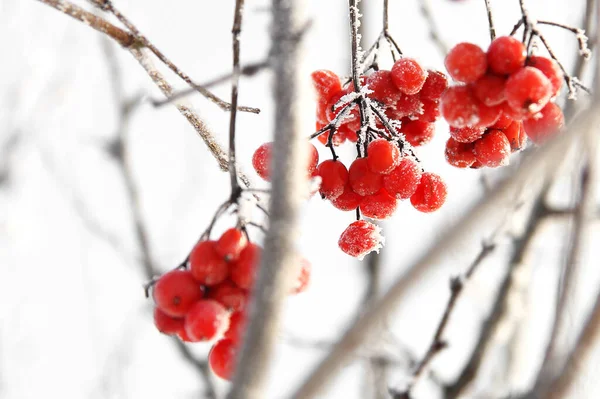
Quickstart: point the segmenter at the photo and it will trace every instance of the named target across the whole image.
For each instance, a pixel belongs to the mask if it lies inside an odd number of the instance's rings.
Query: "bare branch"
[[[433,43],[436,47],[441,56],[444,57],[448,54],[449,48],[448,44],[443,40],[439,27],[438,23],[434,20],[433,13],[431,5],[430,0],[420,0],[420,10],[422,15],[426,22],[429,29],[429,35]]]

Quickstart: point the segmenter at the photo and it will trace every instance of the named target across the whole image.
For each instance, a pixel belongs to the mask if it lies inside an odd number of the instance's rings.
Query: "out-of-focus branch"
[[[395,308],[404,298],[409,288],[418,282],[424,274],[437,264],[441,263],[448,251],[472,234],[474,228],[501,216],[504,210],[505,202],[513,195],[515,190],[533,179],[544,182],[555,172],[558,164],[555,160],[561,158],[581,136],[588,135],[596,125],[600,117],[593,112],[587,112],[579,118],[563,133],[555,137],[524,160],[514,174],[492,191],[488,196],[473,207],[458,223],[448,228],[446,234],[433,244],[408,272],[398,279],[379,301],[373,303],[347,331],[329,355],[325,358],[296,392],[294,397],[309,398],[315,397],[327,384],[351,355],[373,331],[374,326],[378,326],[381,319]]]
[[[443,59],[449,51],[449,46],[443,39],[438,24],[435,20],[433,15],[433,11],[431,5],[430,0],[420,0],[420,10],[423,17],[424,18],[429,29],[429,34],[432,41],[435,46]]]
[[[263,255],[249,310],[249,322],[237,365],[232,387],[227,397],[231,399],[264,399],[263,389],[278,332],[283,303],[291,285],[291,279],[298,268],[294,247],[298,232],[297,218],[306,184],[305,167],[307,160],[305,140],[300,127],[301,94],[304,90],[299,84],[299,75],[301,71],[301,33],[305,27],[302,2],[295,0],[272,0],[272,65],[274,76],[274,88],[275,118],[272,167],[272,194],[270,198],[270,226],[265,238]]]

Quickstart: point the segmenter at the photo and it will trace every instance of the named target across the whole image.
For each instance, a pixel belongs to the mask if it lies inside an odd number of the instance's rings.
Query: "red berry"
[[[524,67],[509,77],[506,83],[505,93],[508,105],[514,110],[525,116],[534,114],[540,111],[549,101],[552,95],[552,85],[546,76],[539,70],[532,67]]]
[[[433,139],[435,132],[435,123],[425,122],[420,120],[416,120],[402,119],[402,125],[400,131],[402,133],[405,135],[405,139],[413,146],[420,146],[429,143]]]
[[[526,60],[526,65],[533,67],[539,70],[550,80],[552,87],[552,97],[558,94],[562,86],[563,82],[563,74],[560,68],[556,62],[549,58],[538,56],[531,56]]]
[[[380,191],[372,195],[364,197],[360,205],[360,210],[365,217],[382,220],[391,217],[395,211],[397,206],[397,200],[384,189],[382,188]]]
[[[376,193],[382,186],[382,181],[383,177],[381,174],[372,172],[369,167],[367,158],[359,158],[354,160],[349,169],[349,184],[354,192],[362,196],[370,195]]]
[[[477,99],[487,106],[492,106],[497,105],[505,101],[505,94],[504,92],[506,79],[495,75],[487,74],[483,76],[473,84],[473,94]]]
[[[321,163],[318,167],[318,174],[322,180],[320,188],[320,193],[322,197],[330,200],[339,197],[343,192],[348,180],[348,172],[345,165],[341,161],[327,160]]]
[[[488,132],[480,139],[474,143],[474,153],[477,160],[485,166],[494,168],[508,164],[511,151],[511,147],[507,138],[501,130],[488,130]]]
[[[465,143],[471,143],[482,137],[486,129],[482,127],[467,127],[457,128],[450,126],[450,136],[458,142]]]
[[[327,70],[317,70],[311,74],[313,85],[319,96],[323,98],[328,99],[342,90],[341,83],[339,78],[334,72]]]
[[[214,300],[210,299],[204,299],[196,302],[189,311],[185,318],[185,330],[188,336],[193,339],[199,341],[205,341],[212,340],[226,331],[229,326],[229,312],[221,304]]]
[[[304,258],[300,258],[300,268],[298,276],[292,289],[291,294],[298,294],[303,292],[307,289],[310,280],[311,272],[311,265],[309,261]]]
[[[398,165],[400,158],[400,150],[396,144],[385,139],[381,138],[372,141],[368,146],[367,151],[368,154],[367,159],[368,166],[372,172],[382,174],[387,174]]]
[[[196,301],[200,300],[203,296],[203,291],[200,285],[194,278],[191,272],[186,270],[173,270],[161,276],[154,286],[153,293],[153,297],[157,307],[166,314],[172,317],[182,317],[186,314]]]
[[[343,134],[338,130],[333,136],[332,140],[332,144],[337,147],[338,146],[342,144],[346,141],[346,138],[344,134]],[[318,140],[324,145],[327,145],[330,133],[329,131],[318,136]]]
[[[409,158],[403,158],[397,167],[388,175],[384,176],[383,183],[385,190],[391,195],[401,200],[410,198],[410,197],[415,191],[421,179],[421,171],[417,163],[413,160]]]
[[[439,175],[433,173],[427,172],[422,174],[420,182],[414,194],[410,198],[411,203],[415,209],[421,212],[427,213],[435,211],[443,205],[446,199],[447,193],[446,185]]]
[[[228,380],[232,378],[235,367],[238,348],[235,342],[229,339],[222,339],[213,346],[209,354],[208,359],[211,370],[220,378]]]
[[[428,122],[432,123],[436,121],[439,117],[441,115],[439,101],[435,101],[424,99],[422,101],[422,114],[419,115],[418,119],[424,122]]]
[[[232,261],[236,260],[241,252],[246,246],[248,241],[246,235],[240,230],[236,228],[231,228],[226,230],[217,241],[215,247],[216,252],[227,261]]]
[[[423,103],[418,95],[408,95],[402,94],[400,98],[396,102],[393,107],[387,107],[386,113],[391,119],[400,120],[405,117],[416,115],[422,113],[422,109]]]
[[[339,128],[339,133],[344,135],[345,138],[350,141],[354,143],[356,143],[358,139],[357,135],[357,131],[360,129],[360,126],[356,129],[353,129],[348,126],[348,124],[342,124]],[[360,120],[359,119],[359,123],[360,125]]]
[[[321,126],[317,125],[316,131],[320,130],[323,127],[328,124],[327,113],[327,109],[328,99],[323,98],[319,98],[317,102],[317,106],[316,113],[317,124],[321,124]]]
[[[511,150],[513,152],[517,151],[524,147],[527,137],[523,128],[523,123],[519,121],[515,121],[506,128],[503,132],[510,144]]]
[[[493,129],[498,129],[502,130],[507,128],[512,124],[514,120],[508,115],[503,112],[500,116],[498,120],[491,126],[488,128]]]
[[[270,165],[271,159],[272,143],[268,142],[261,145],[254,153],[252,159],[252,163],[253,167],[258,175],[264,180],[269,181],[270,177]]]
[[[184,328],[181,329],[181,330],[177,332],[177,335],[180,340],[184,342],[192,343],[196,342],[200,342],[200,340],[194,339],[188,335]]]
[[[225,281],[215,286],[210,288],[207,294],[207,298],[213,299],[221,304],[229,310],[238,310],[244,308],[248,300],[248,295],[247,291],[239,287],[229,280],[225,280]]]
[[[398,88],[394,85],[390,71],[380,70],[375,72],[368,77],[366,82],[368,89],[373,90],[369,95],[369,97],[382,103],[383,104],[394,104],[402,95]]]
[[[318,152],[316,148],[312,143],[308,143],[308,149],[309,155],[307,171],[309,176],[313,174],[317,167],[319,159],[319,155]]]
[[[530,118],[523,121],[523,127],[528,137],[536,144],[541,144],[559,131],[564,125],[564,116],[561,109],[554,103],[548,103],[541,111]]]
[[[477,45],[470,43],[460,43],[450,50],[445,59],[445,65],[450,75],[457,81],[467,83],[474,82],[484,75],[487,69],[486,53]]]
[[[466,86],[454,86],[449,88],[442,94],[440,107],[442,115],[450,125],[456,127],[475,126],[480,122],[479,115],[479,110],[480,104],[474,96],[470,88]]]
[[[218,244],[214,241],[200,241],[193,249],[190,254],[190,269],[191,273],[198,283],[209,286],[218,284],[226,279],[229,273],[229,266],[224,256],[219,254],[216,249]]]
[[[503,36],[495,39],[490,45],[488,49],[487,56],[488,65],[495,74],[506,75],[514,73],[524,66],[526,55],[526,48],[520,41],[510,36]]]
[[[466,168],[471,166],[476,160],[475,156],[473,153],[473,143],[462,143],[457,141],[452,138],[449,138],[446,144],[445,152],[445,156],[448,163],[458,168]]]
[[[261,247],[250,242],[241,253],[239,258],[231,267],[230,276],[231,274],[231,279],[238,287],[249,290],[253,287],[258,271],[261,254]]]
[[[442,94],[448,87],[448,82],[445,74],[439,71],[427,70],[427,77],[419,94],[422,99],[426,100],[435,101],[439,100]]]
[[[350,211],[354,210],[359,207],[361,202],[364,197],[358,194],[353,191],[348,183],[344,188],[343,193],[339,196],[331,201],[332,205],[336,208],[343,211]]]
[[[406,94],[411,95],[417,94],[422,88],[427,77],[427,74],[416,60],[409,58],[402,58],[395,62],[391,70],[391,77],[393,82],[400,91]]]
[[[502,113],[502,105],[498,105],[489,107],[479,102],[478,113],[479,121],[476,126],[483,127],[488,127],[494,124],[500,117]]]
[[[370,252],[379,250],[382,246],[383,242],[383,238],[381,234],[381,229],[377,226],[364,220],[360,220],[354,222],[347,227],[341,235],[339,240],[338,245],[342,251],[351,256],[361,259]]]
[[[153,313],[154,323],[157,329],[162,333],[167,335],[171,335],[176,334],[183,328],[184,322],[184,318],[175,318],[168,315],[162,311],[158,308],[155,308]]]
[[[239,310],[231,314],[230,320],[230,324],[228,330],[224,334],[224,338],[229,339],[237,343],[242,339],[245,331],[246,323],[247,319],[247,315],[245,310]]]

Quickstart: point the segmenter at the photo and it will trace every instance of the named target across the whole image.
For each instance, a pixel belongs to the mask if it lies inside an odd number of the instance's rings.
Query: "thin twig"
[[[272,169],[272,194],[270,198],[270,226],[264,242],[264,249],[249,309],[249,320],[231,389],[227,395],[228,399],[264,399],[263,389],[279,330],[280,316],[283,309],[283,302],[289,291],[292,277],[297,270],[295,243],[298,234],[297,219],[305,187],[305,165],[307,161],[304,138],[301,133],[299,109],[302,102],[298,76],[301,71],[301,33],[305,27],[300,0],[273,0],[272,45],[275,115]]]
[[[429,31],[429,35],[431,40],[436,47],[439,53],[443,57],[445,57],[449,50],[449,46],[443,39],[439,28],[439,24],[434,19],[431,5],[430,0],[420,0],[420,10],[423,17],[428,27]]]
[[[490,39],[493,41],[496,37],[496,33],[494,24],[493,20],[493,16],[491,7],[490,0],[484,0],[487,13],[489,27]]]

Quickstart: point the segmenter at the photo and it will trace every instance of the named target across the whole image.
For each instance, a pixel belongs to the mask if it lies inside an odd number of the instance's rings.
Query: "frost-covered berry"
[[[427,77],[419,94],[421,99],[435,101],[439,100],[442,94],[448,87],[448,82],[445,74],[439,71],[429,70],[427,72]]]
[[[419,120],[410,120],[404,119],[401,127],[400,132],[405,135],[405,139],[413,146],[417,147],[428,143],[432,140],[435,134],[435,123],[427,122]]]
[[[401,200],[410,198],[416,190],[421,178],[421,170],[418,164],[413,160],[409,158],[403,158],[397,167],[389,174],[384,177],[383,184],[386,191],[391,195]]]
[[[158,331],[164,334],[168,335],[172,335],[176,334],[183,328],[184,324],[184,318],[175,318],[170,316],[162,311],[158,308],[155,308],[153,313],[154,323]]]
[[[173,270],[161,276],[153,287],[153,297],[157,307],[166,314],[172,317],[182,317],[186,314],[196,301],[200,300],[203,296],[203,291],[200,285],[194,278],[191,272],[186,270]]]
[[[219,254],[216,249],[217,245],[216,241],[200,241],[191,251],[189,260],[191,273],[198,283],[209,286],[219,284],[227,278],[229,274],[229,266],[225,257]]]
[[[368,77],[366,82],[367,86],[373,92],[368,96],[384,104],[393,104],[399,99],[402,94],[394,84],[392,78],[391,71],[380,70],[375,72]]]
[[[186,315],[184,324],[185,330],[189,337],[197,341],[208,341],[218,337],[228,329],[229,325],[229,313],[224,306],[212,299],[203,299],[198,301],[194,304]]]
[[[360,209],[363,215],[368,218],[382,220],[391,217],[395,211],[397,206],[397,202],[396,198],[392,196],[383,188],[375,194],[364,197],[364,198],[360,204]]]
[[[422,88],[427,77],[427,73],[420,65],[417,61],[411,58],[401,58],[395,62],[391,70],[391,77],[393,82],[400,91],[406,94],[411,95],[417,94]]]
[[[483,137],[474,143],[474,153],[476,158],[482,165],[493,168],[506,165],[509,163],[509,159],[511,152],[511,147],[509,141],[501,130],[489,130]]]
[[[337,198],[343,193],[344,189],[348,182],[348,171],[342,162],[335,160],[325,160],[318,167],[318,175],[322,178],[320,189],[319,191],[322,197],[331,200]]]
[[[228,339],[222,339],[213,346],[209,354],[208,359],[211,370],[220,378],[228,380],[232,378],[236,363],[236,358],[238,349],[235,341]]]
[[[400,152],[398,147],[395,143],[382,138],[376,139],[369,143],[367,151],[368,152],[367,161],[368,165],[372,172],[382,174],[387,174],[397,166],[400,160]]]
[[[503,130],[503,132],[510,144],[511,150],[513,152],[517,151],[523,148],[525,145],[527,138],[521,121],[513,121],[510,125]]]
[[[358,158],[353,161],[349,169],[349,183],[355,193],[364,196],[374,194],[382,187],[383,177],[381,174],[373,172],[369,167],[368,162],[366,158]]]
[[[238,310],[244,308],[248,300],[248,293],[246,290],[239,287],[230,280],[226,280],[221,283],[208,289],[207,298],[214,299],[229,310]]]
[[[475,126],[480,122],[479,113],[479,108],[480,104],[474,96],[470,87],[464,86],[454,86],[447,89],[443,94],[441,98],[440,110],[447,122],[452,126],[456,127]]]
[[[252,163],[253,167],[258,175],[264,180],[269,181],[270,179],[270,165],[271,159],[272,143],[268,142],[261,145],[254,153],[252,159]]]
[[[466,127],[458,128],[450,126],[450,136],[458,142],[465,143],[471,143],[482,137],[486,129],[482,127]]]
[[[257,244],[249,243],[241,253],[237,261],[231,265],[230,274],[231,280],[239,287],[248,290],[252,288],[258,272],[259,264],[262,250]]]
[[[473,143],[462,143],[457,141],[450,137],[446,143],[445,154],[446,159],[449,164],[458,168],[466,168],[471,166],[476,160],[475,156],[473,153]]]
[[[459,43],[449,51],[445,59],[445,65],[450,75],[457,81],[465,83],[470,83],[474,82],[484,75],[487,69],[487,64],[486,53],[477,45],[470,43]]]
[[[506,75],[517,72],[524,65],[526,57],[526,48],[520,41],[510,36],[503,36],[495,39],[490,45],[487,52],[487,61],[490,68],[495,74]]]
[[[347,227],[341,235],[339,240],[338,245],[342,251],[351,256],[361,259],[370,252],[379,250],[383,245],[384,238],[381,234],[381,228],[365,220],[360,220],[354,222]]]
[[[447,194],[447,190],[446,185],[439,175],[430,172],[422,173],[421,180],[416,191],[410,198],[411,203],[416,210],[426,213],[432,212],[438,210],[445,202]]]
[[[525,65],[533,67],[539,70],[550,80],[552,87],[552,97],[558,94],[563,84],[564,76],[560,68],[556,62],[550,58],[538,56],[529,56]]]
[[[548,103],[541,111],[530,118],[523,121],[523,127],[528,137],[536,144],[541,144],[559,131],[564,125],[564,116],[562,111],[559,106],[554,103]]]
[[[331,200],[332,205],[336,208],[343,211],[352,211],[359,207],[361,202],[364,197],[358,194],[353,191],[348,183],[344,188],[344,190],[342,194],[336,198]]]
[[[325,99],[330,99],[334,95],[339,93],[342,89],[340,80],[337,74],[331,71],[327,70],[317,70],[312,73],[311,76],[314,88],[319,96]]]
[[[473,84],[473,94],[478,100],[487,106],[494,106],[500,104],[505,101],[505,95],[504,91],[505,87],[506,79],[497,75],[486,74]]]
[[[535,114],[540,111],[549,101],[552,95],[552,85],[548,78],[538,69],[531,67],[524,67],[509,77],[506,83],[505,94],[508,105],[514,110],[526,116]]]

